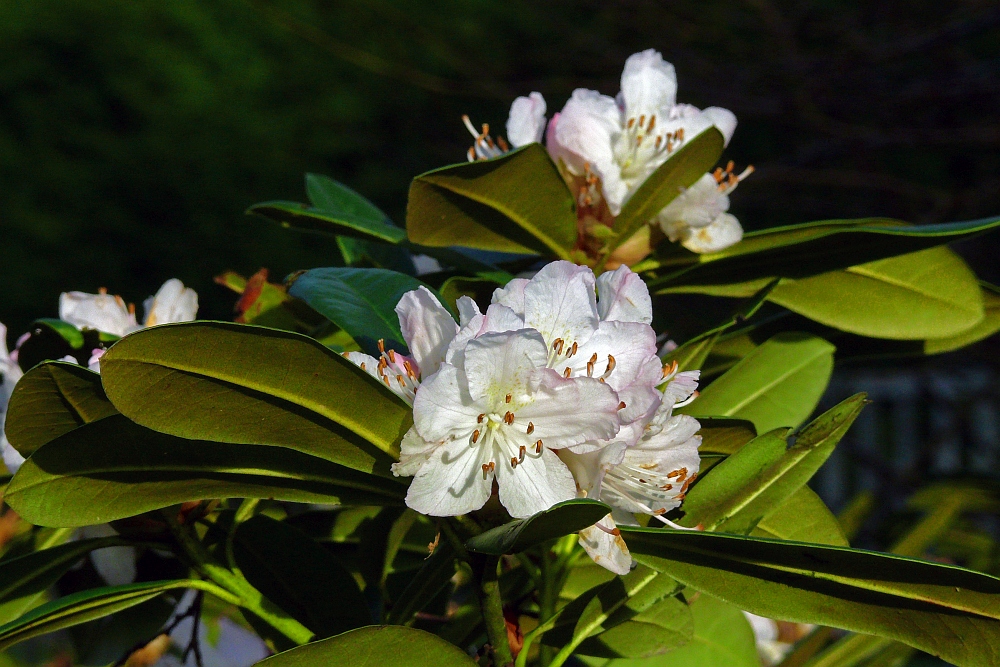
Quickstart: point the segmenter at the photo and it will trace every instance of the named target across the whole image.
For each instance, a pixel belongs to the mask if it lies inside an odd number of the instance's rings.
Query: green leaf
[[[240,524],[236,530],[233,546],[236,563],[248,581],[268,599],[316,634],[319,639],[372,623],[366,602],[353,577],[329,551],[292,526],[260,514]]]
[[[558,647],[573,645],[575,653],[592,656],[637,658],[651,656],[683,644],[691,638],[693,631],[691,614],[686,604],[673,596],[679,589],[676,581],[644,566],[639,566],[627,575],[615,577],[588,590],[560,610],[555,620],[553,628],[542,635],[541,640],[545,644]]]
[[[539,144],[531,144],[498,158],[444,167],[417,176],[411,185],[409,193],[406,228],[410,241],[427,246],[459,246],[513,253],[543,253],[566,259],[578,239],[574,199],[545,149]]]
[[[698,418],[702,428],[697,433],[703,438],[698,450],[702,454],[716,454],[729,455],[733,454],[757,436],[753,423],[745,420],[718,418],[702,418]]]
[[[118,413],[106,396],[98,374],[80,366],[64,362],[48,362],[33,368],[19,380],[10,398],[5,427],[5,432],[9,441],[22,456],[27,457],[41,446],[59,436],[84,424]]]
[[[433,600],[450,582],[455,573],[455,564],[456,554],[454,548],[446,541],[442,540],[431,555],[426,559],[421,567],[412,577],[410,582],[393,603],[385,620],[390,624],[407,624],[413,616]]]
[[[747,233],[741,242],[722,251],[707,254],[681,253],[669,260],[675,264],[688,266],[648,281],[651,291],[670,285],[713,285],[737,283],[775,277],[802,278],[942,245],[988,231],[1000,225],[1000,217],[972,221],[916,226],[886,218],[821,221],[768,229]]]
[[[79,349],[83,347],[85,343],[83,332],[73,325],[60,319],[46,318],[36,320],[33,324],[33,327],[44,327],[55,333],[66,342],[67,345],[73,349]]]
[[[412,410],[395,395],[355,365],[310,338],[298,334],[254,326],[215,322],[193,322],[160,326],[136,332],[115,344],[101,359],[103,385],[114,406],[133,421],[149,428],[183,438],[286,447],[355,469],[390,477],[389,466],[398,455],[398,443],[412,423]]]
[[[937,354],[957,350],[987,338],[1000,331],[1000,293],[997,287],[981,282],[982,288],[982,294],[984,310],[984,318],[976,325],[953,336],[942,338],[936,338],[924,341],[924,354]]]
[[[785,433],[782,428],[760,436],[714,468],[689,494],[694,495],[698,486],[703,487],[692,504],[690,496],[685,500],[685,521],[690,525],[702,524],[706,529],[747,534],[763,519],[805,485],[830,455],[865,405],[865,394],[857,394],[824,413],[802,431],[791,446],[785,449]]]
[[[61,359],[69,355],[85,366],[89,360],[93,350],[114,337],[91,329],[82,331],[70,324],[57,319],[44,318],[34,321],[29,329],[30,335],[18,348],[18,362],[21,367],[27,369],[45,361]]]
[[[121,543],[120,538],[101,538],[99,539],[80,540],[14,558],[0,560],[0,623],[7,623],[15,619],[33,606],[36,601],[84,556],[92,550]]]
[[[753,350],[728,371],[705,388],[697,400],[680,411],[693,416],[721,416],[736,417],[754,422],[757,432],[762,433],[780,427],[797,427],[812,413],[824,392],[832,372],[834,346],[819,337],[798,333],[783,333],[775,336]]]
[[[548,509],[527,518],[513,521],[487,531],[468,540],[466,546],[470,551],[491,555],[499,555],[519,552],[551,539],[577,532],[597,522],[611,511],[610,507],[598,501],[586,499],[575,499],[561,502]]]
[[[462,650],[430,633],[402,626],[390,625],[386,626],[370,626],[350,631],[334,637],[311,643],[272,656],[256,664],[268,667],[339,667],[385,667],[390,665],[404,667],[473,667],[476,663]]]
[[[719,337],[721,333],[716,333],[705,337],[700,336],[685,343],[663,356],[662,361],[667,364],[677,361],[679,371],[695,370],[700,369],[707,359]]]
[[[301,299],[318,312],[349,333],[366,352],[378,357],[378,340],[384,339],[386,346],[402,352],[406,350],[395,308],[403,294],[425,285],[415,278],[390,270],[331,267],[307,271],[296,278],[289,291],[291,296]]]
[[[739,609],[708,595],[700,595],[689,604],[694,626],[694,635],[688,643],[661,655],[643,659],[619,659],[605,660],[582,658],[583,662],[591,667],[761,667],[756,647],[754,633],[747,619]]]
[[[724,150],[724,136],[713,126],[689,140],[643,182],[639,188],[628,200],[615,220],[613,228],[617,235],[608,252],[629,239],[639,229],[650,221],[685,189],[691,186],[715,165]]]
[[[269,498],[299,502],[362,504],[401,504],[406,489],[402,484],[351,469],[283,447],[246,445],[190,440],[150,431],[118,414],[80,427],[43,446],[26,461],[8,485],[4,500],[24,518],[34,524],[59,527],[92,525],[136,515],[178,503],[211,498]]]
[[[952,337],[973,328],[984,319],[983,297],[975,275],[957,254],[945,247],[938,247],[797,280],[784,280],[770,292],[769,300],[817,322],[848,332],[871,337],[905,340]]]
[[[756,526],[751,535],[760,537],[847,547],[849,543],[843,532],[837,519],[818,495],[807,486],[803,486],[777,507],[770,511]]]
[[[961,666],[1000,665],[1000,579],[962,568],[886,554],[836,547],[785,542],[706,532],[621,527],[622,534],[636,560],[687,585],[759,615],[796,622],[821,624],[894,639]]]
[[[293,202],[279,201],[264,202],[250,207],[245,213],[255,214],[278,223],[287,228],[355,238],[393,244],[399,243],[405,239],[405,231],[395,226],[383,212],[363,196],[335,180],[316,174],[306,174],[306,191],[313,207]]]
[[[107,616],[150,600],[168,591],[186,588],[206,589],[205,582],[193,580],[173,580],[132,584],[121,586],[96,588],[72,594],[40,606],[0,627],[0,651],[28,639]]]

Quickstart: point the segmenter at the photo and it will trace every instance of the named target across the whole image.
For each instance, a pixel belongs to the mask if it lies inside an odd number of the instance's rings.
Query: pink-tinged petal
[[[692,396],[698,386],[700,375],[700,370],[688,371],[678,373],[671,378],[663,392],[663,401],[671,407],[675,404],[686,400]]]
[[[658,414],[650,424],[646,435],[635,444],[633,450],[658,450],[672,448],[688,441],[700,430],[701,426],[697,419],[688,415],[677,415],[669,416],[669,412]],[[658,418],[664,414],[668,415],[666,419],[660,422]]]
[[[691,186],[679,195],[657,215],[657,220],[669,236],[673,229],[673,238],[684,237],[685,227],[696,228],[707,227],[724,212],[729,208],[730,203],[727,195],[719,191],[717,182],[711,174],[705,174]]]
[[[428,442],[420,436],[415,427],[411,427],[401,440],[399,462],[392,465],[391,470],[394,476],[413,476],[443,442]]]
[[[652,306],[648,288],[640,277],[626,266],[623,265],[613,271],[605,272],[595,280],[598,299],[597,306],[600,320],[607,321],[636,322],[646,324],[652,323]]]
[[[495,290],[492,296],[492,303],[503,305],[509,308],[520,317],[524,317],[524,290],[529,281],[528,279],[520,278],[515,278],[510,281],[503,287]]]
[[[624,388],[635,382],[641,374],[650,387],[656,387],[662,376],[656,353],[655,333],[649,325],[632,322],[600,322],[593,335],[578,347],[577,352],[570,357],[559,357],[552,367],[563,375],[566,368],[571,368],[571,377],[586,376],[597,378],[602,377],[615,390]],[[655,373],[649,370],[650,363],[657,366]]]
[[[598,319],[595,291],[595,279],[592,270],[566,261],[555,261],[543,267],[524,288],[525,320],[526,326],[537,330],[543,335],[547,344],[551,345],[558,339],[562,339],[568,346],[574,342],[585,343],[597,329]]]
[[[579,543],[593,560],[597,564],[619,575],[628,574],[631,568],[632,560],[625,541],[618,532],[615,522],[610,514],[594,525],[579,532]]]
[[[723,213],[714,220],[709,226],[699,229],[691,230],[691,234],[682,240],[682,245],[693,252],[700,253],[718,252],[737,243],[742,239],[743,231],[738,219],[727,213]]]
[[[471,446],[466,440],[449,442],[436,449],[416,474],[409,487],[405,502],[411,508],[428,516],[455,516],[479,509],[487,502],[492,490],[493,473],[484,474],[482,466],[490,463],[490,448]]]
[[[546,104],[542,94],[533,91],[529,96],[516,98],[511,106],[509,117],[506,126],[507,138],[511,146],[515,148],[541,141],[546,125]]]
[[[677,89],[676,73],[673,65],[664,61],[660,53],[653,49],[648,50],[631,55],[626,61],[621,78],[621,100],[624,105],[626,118],[638,118],[642,115],[649,117],[667,110],[675,105]]]
[[[588,168],[605,182],[611,177],[620,178],[620,170],[615,161],[612,145],[614,139],[621,131],[622,125],[620,109],[614,99],[591,90],[576,89],[562,111],[551,122],[547,136],[547,147],[554,161],[575,176],[583,176]]]
[[[719,130],[723,135],[725,144],[727,146],[734,133],[737,125],[737,119],[735,115],[727,109],[716,107],[709,107],[701,111]]]
[[[455,439],[466,440],[475,428],[477,417],[483,411],[470,397],[464,373],[451,364],[443,364],[438,372],[422,383],[416,394],[413,411],[414,425],[420,436],[426,440],[434,442]]]
[[[130,313],[128,307],[120,297],[107,294],[89,294],[81,292],[68,292],[60,295],[59,307],[60,319],[80,328],[94,329],[119,336],[123,336],[139,328],[134,313]]]
[[[530,328],[507,332],[485,333],[469,342],[465,350],[464,365],[469,395],[472,400],[487,406],[499,406],[505,403],[505,396],[510,394],[519,401],[530,392],[529,381],[533,370],[544,366],[547,360],[546,345],[540,334]]]
[[[422,286],[404,294],[395,308],[403,336],[423,378],[434,374],[444,361],[447,348],[457,334],[458,327],[450,314],[431,292]]]
[[[531,382],[534,389],[529,403],[514,410],[517,425],[530,423],[534,426],[532,440],[541,439],[545,448],[563,448],[590,441],[608,440],[618,433],[620,425],[618,396],[609,386],[594,379],[582,378],[566,379],[551,369],[543,368],[533,371]]]
[[[179,279],[170,279],[163,284],[155,295],[145,300],[143,304],[145,316],[144,326],[152,326],[162,324],[192,321],[196,319],[198,307],[198,295],[193,289],[187,288]]]
[[[540,455],[533,452],[522,460],[516,467],[512,467],[510,460],[496,462],[496,470],[500,501],[513,517],[524,518],[549,508],[559,502],[576,498],[576,485],[568,468],[553,452],[543,449]]]

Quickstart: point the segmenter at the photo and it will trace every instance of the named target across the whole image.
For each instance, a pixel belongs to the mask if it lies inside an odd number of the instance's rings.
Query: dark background
[[[741,121],[726,157],[759,169],[733,196],[733,211],[748,229],[815,219],[883,215],[916,222],[961,220],[1000,214],[1000,10],[995,0],[939,2],[733,1],[532,2],[520,0],[387,1],[251,0],[90,2],[81,0],[9,0],[0,6],[0,316],[16,336],[35,317],[54,316],[60,291],[108,289],[138,303],[172,275],[199,290],[203,317],[229,318],[233,298],[210,279],[228,268],[247,274],[268,266],[274,275],[337,261],[333,243],[296,235],[241,213],[250,204],[270,198],[303,200],[303,172],[330,174],[364,193],[402,223],[408,181],[421,171],[461,160],[470,140],[460,122],[462,112],[502,130],[511,99],[537,89],[545,94],[551,116],[577,86],[614,94],[627,55],[654,46],[677,66],[681,102],[729,107]],[[975,240],[961,248],[983,276],[999,280],[995,241]]]

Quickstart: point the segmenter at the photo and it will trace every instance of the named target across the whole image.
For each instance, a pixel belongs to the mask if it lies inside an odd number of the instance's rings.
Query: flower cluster
[[[125,302],[120,296],[108,294],[103,288],[97,295],[77,291],[62,293],[59,300],[59,316],[61,320],[83,330],[94,330],[119,337],[152,325],[195,320],[198,308],[198,294],[177,279],[170,279],[163,284],[157,293],[143,302],[145,317],[142,324],[137,322],[134,306]],[[30,333],[23,334],[17,341],[14,351],[8,352],[6,337],[7,329],[0,323],[0,373],[3,379],[0,389],[0,446],[4,463],[11,472],[15,472],[25,460],[9,443],[3,429],[10,397],[17,382],[24,373],[18,363],[18,354],[22,345],[30,338]],[[101,347],[91,350],[88,366],[92,370],[100,373],[100,359],[104,352]],[[60,360],[77,364],[75,357],[67,356]]]
[[[468,155],[469,160],[488,159],[544,138],[549,153],[558,166],[571,189],[576,194],[581,231],[588,232],[601,223],[609,227],[630,197],[685,142],[714,125],[728,143],[738,123],[732,111],[717,107],[702,109],[676,102],[677,82],[674,67],[652,48],[628,57],[621,78],[621,91],[613,98],[588,89],[576,89],[564,107],[546,124],[546,102],[538,91],[513,101],[506,127],[509,145],[501,138],[491,139],[488,124],[478,132],[466,116],[463,121],[476,140]],[[732,165],[706,175],[658,214],[655,220],[671,241],[677,241],[695,253],[715,252],[738,242],[742,237],[742,228],[735,217],[727,213],[730,193],[753,169],[734,175]],[[622,256],[621,261],[642,259],[642,249],[633,258]]]
[[[513,517],[527,517],[564,500],[580,497],[598,498],[616,508],[614,513],[581,534],[581,543],[598,563],[616,572],[627,572],[632,562],[614,522],[634,524],[633,512],[660,516],[678,505],[698,470],[699,423],[691,417],[671,415],[674,408],[694,394],[698,373],[678,373],[675,365],[664,368],[657,356],[649,292],[640,278],[624,265],[595,279],[591,269],[560,260],[546,265],[531,280],[519,278],[496,290],[485,314],[468,296],[458,299],[459,324],[425,287],[404,295],[396,309],[411,356],[384,350],[379,359],[357,352],[344,355],[413,406],[414,424],[402,440],[400,461],[392,467],[397,476],[414,476],[405,500],[410,507],[429,516],[453,516],[482,508],[493,492],[495,481],[500,502]]]

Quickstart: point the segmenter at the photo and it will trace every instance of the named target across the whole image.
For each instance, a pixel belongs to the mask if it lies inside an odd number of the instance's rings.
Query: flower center
[[[638,184],[633,182],[645,179],[651,170],[650,165],[654,168],[663,162],[684,140],[684,128],[678,128],[675,132],[657,130],[657,118],[655,114],[648,117],[644,115],[629,118],[615,142],[614,151],[615,160],[620,167],[622,179],[632,186]]]
[[[474,145],[469,148],[467,155],[469,162],[473,162],[479,160],[486,160],[491,158],[498,157],[508,152],[510,148],[506,141],[502,137],[498,136],[495,143],[489,133],[489,124],[483,123],[481,132],[477,132],[468,115],[463,115],[462,118],[464,124],[474,138]]]

